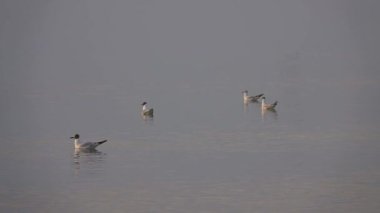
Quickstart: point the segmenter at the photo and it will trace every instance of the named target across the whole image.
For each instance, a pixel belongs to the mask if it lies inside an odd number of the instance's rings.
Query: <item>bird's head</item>
[[[75,134],[75,135],[69,138],[74,139],[79,139],[80,135],[79,137],[79,134]]]

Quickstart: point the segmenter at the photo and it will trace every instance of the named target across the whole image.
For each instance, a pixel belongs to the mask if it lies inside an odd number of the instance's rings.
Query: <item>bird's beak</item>
[[[70,137],[70,139],[74,139],[74,137]]]

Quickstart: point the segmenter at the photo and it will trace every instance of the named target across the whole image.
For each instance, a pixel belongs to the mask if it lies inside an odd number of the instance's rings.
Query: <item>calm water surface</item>
[[[343,213],[376,212],[380,209],[380,132],[379,96],[380,86],[377,22],[370,22],[377,12],[370,9],[376,7],[348,4],[299,2],[290,0],[277,6],[267,1],[210,4],[214,1],[179,3],[165,1],[138,3],[117,1],[107,4],[85,1],[74,6],[72,1],[32,4],[26,9],[12,3],[5,3],[8,12],[3,10],[1,26],[2,31],[0,56],[1,94],[2,100],[0,138],[0,212],[92,212],[175,213],[214,212],[221,213],[242,212],[280,212],[284,213],[323,212]],[[241,91],[245,89],[252,95],[265,93],[268,102],[279,101],[277,112],[262,112],[258,103],[243,104]],[[109,140],[92,153],[75,152],[70,136],[80,133],[84,141]],[[143,120],[140,116],[140,105],[145,100],[156,112],[153,120]]]
[[[84,129],[83,138],[93,139],[108,138],[109,142],[99,147],[96,153],[75,153],[69,138],[71,132],[60,134],[53,130],[54,126],[41,125],[25,135],[10,135],[2,139],[1,162],[2,173],[1,198],[1,208],[10,212],[102,212],[110,210],[117,212],[129,211],[134,212],[250,212],[254,209],[260,212],[352,212],[366,208],[373,213],[379,206],[379,151],[378,114],[367,115],[369,106],[345,93],[335,102],[335,96],[327,92],[319,99],[312,95],[301,98],[282,94],[277,113],[267,112],[262,114],[259,104],[252,103],[246,106],[242,103],[240,91],[217,90],[212,96],[196,89],[188,89],[170,95],[180,95],[187,92],[185,98],[175,99],[172,104],[164,105],[169,99],[158,99],[152,105],[157,109],[155,120],[145,121],[139,117],[138,102],[132,104],[122,101],[109,104],[112,109],[103,111],[107,116],[102,122],[88,124],[93,130],[85,126],[77,129]],[[32,102],[51,102],[55,109],[61,104],[56,98],[31,98]],[[106,96],[110,99],[118,99],[100,92],[93,94],[89,91],[89,96]],[[365,93],[367,88],[380,87],[370,83],[361,88]],[[344,85],[334,81],[337,90]],[[196,102],[187,101],[183,99],[200,99]]]

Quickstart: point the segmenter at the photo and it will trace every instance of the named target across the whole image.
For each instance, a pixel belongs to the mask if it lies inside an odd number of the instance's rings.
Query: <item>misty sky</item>
[[[133,97],[138,102],[139,97],[157,97],[162,94],[188,89],[204,91],[210,88],[221,88],[239,91],[250,85],[249,89],[270,91],[274,96],[281,96],[281,90],[273,86],[284,78],[304,79],[306,83],[315,80],[332,82],[338,79],[378,78],[380,38],[379,15],[380,2],[375,0],[356,1],[352,0],[242,0],[238,1],[216,0],[195,0],[191,1],[179,0],[112,0],[108,1],[94,0],[36,0],[32,1],[12,0],[1,0],[0,5],[0,65],[2,109],[2,121],[8,125],[18,117],[30,116],[33,112],[26,110],[32,106],[28,98],[37,97],[62,99],[62,103],[70,104],[74,95],[94,90],[107,90],[111,85],[117,94]],[[46,107],[47,103],[37,107]]]

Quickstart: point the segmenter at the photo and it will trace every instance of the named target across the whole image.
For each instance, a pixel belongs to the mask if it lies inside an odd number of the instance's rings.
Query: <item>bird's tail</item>
[[[108,141],[106,140],[104,140],[96,143],[99,145],[102,144]]]
[[[272,104],[273,108],[277,106],[278,102],[279,101],[276,101]]]
[[[255,96],[253,97],[256,99],[257,99],[263,96],[264,94],[263,93]]]

